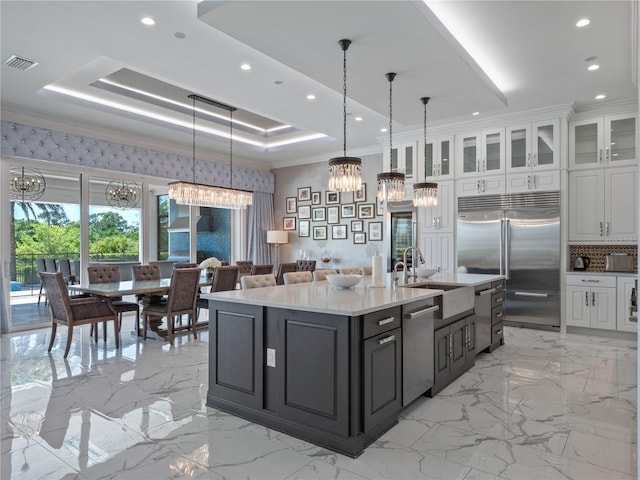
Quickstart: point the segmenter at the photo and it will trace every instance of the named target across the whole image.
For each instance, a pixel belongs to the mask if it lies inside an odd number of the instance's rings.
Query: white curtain
[[[267,193],[253,192],[253,204],[249,206],[248,233],[248,259],[253,261],[256,264],[268,264],[273,263],[272,258],[272,247],[267,242],[267,230],[274,230],[275,223],[275,219],[273,203],[273,195]]]

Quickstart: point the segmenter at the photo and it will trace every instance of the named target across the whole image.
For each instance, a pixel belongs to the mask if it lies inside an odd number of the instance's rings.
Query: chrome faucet
[[[413,273],[409,274],[407,266],[407,252],[414,250],[418,255],[418,261],[421,263],[425,263],[424,258],[420,250],[417,246],[409,246],[404,250],[403,255],[403,260],[402,262],[404,266],[404,280],[405,284],[408,280],[408,277],[417,278],[416,269],[416,259],[414,254],[412,257],[412,263]]]
[[[395,263],[392,273],[392,277],[393,285],[394,289],[397,285],[398,281],[398,274],[397,270],[399,264],[403,266],[403,270],[405,274],[406,275],[406,266],[402,261],[399,261]],[[405,275],[405,277],[404,281],[406,282],[406,277]]]

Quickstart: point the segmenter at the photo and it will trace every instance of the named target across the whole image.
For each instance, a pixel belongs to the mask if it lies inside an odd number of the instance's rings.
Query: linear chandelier
[[[236,108],[215,101],[198,95],[193,94],[188,96],[193,102],[193,182],[186,182],[182,181],[169,184],[169,198],[174,200],[179,204],[192,205],[230,209],[243,209],[252,204],[252,192],[233,188],[233,112]],[[230,188],[220,187],[200,184],[196,182],[196,101],[201,101],[228,111],[230,132],[229,138],[230,166]]]
[[[388,172],[382,172],[377,175],[377,195],[378,199],[387,202],[399,202],[404,200],[405,175],[401,172],[393,171],[392,120],[392,83],[396,75],[395,73],[388,73],[385,75],[389,82],[389,99],[390,105],[389,128],[390,167]]]
[[[415,183],[413,189],[413,205],[416,207],[429,207],[437,205],[437,183],[428,182],[426,181],[427,173],[426,169],[427,151],[427,104],[431,97],[423,97],[420,99],[424,106],[424,156],[425,176],[425,182]]]
[[[362,163],[360,158],[346,156],[346,137],[347,113],[346,109],[347,89],[347,85],[346,52],[352,42],[347,39],[341,39],[339,43],[343,51],[343,156],[330,159],[329,164],[329,178],[328,189],[331,191],[347,192],[360,190],[362,185],[361,180]]]

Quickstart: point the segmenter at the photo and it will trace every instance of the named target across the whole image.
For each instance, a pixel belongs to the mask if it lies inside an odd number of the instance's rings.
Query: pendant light
[[[414,184],[413,191],[413,205],[416,207],[429,207],[437,205],[437,183],[426,182],[427,173],[426,169],[427,151],[427,104],[431,98],[428,97],[423,97],[420,99],[424,106],[424,155],[425,175],[425,182],[418,183]]]
[[[193,205],[229,209],[243,209],[252,204],[252,192],[233,188],[233,112],[236,108],[215,101],[198,95],[193,94],[188,96],[193,102],[193,182],[177,182],[169,184],[169,198],[174,200],[179,204]],[[229,111],[229,121],[230,129],[229,138],[230,160],[230,188],[205,185],[196,183],[196,158],[195,151],[196,129],[196,101],[200,101],[214,106]]]
[[[390,107],[389,126],[390,168],[388,172],[382,172],[377,175],[377,195],[378,199],[387,202],[398,202],[403,201],[404,197],[405,176],[404,173],[393,171],[392,158],[393,153],[392,136],[392,112],[393,108],[392,97],[392,83],[396,75],[395,73],[388,73],[385,75],[389,82],[389,103]]]
[[[12,171],[9,186],[9,194],[10,200],[22,202],[29,201],[33,202],[39,199],[44,195],[46,188],[46,181],[44,177],[38,170],[22,167],[18,170]]]
[[[362,163],[360,158],[346,156],[346,119],[347,113],[346,109],[347,87],[346,52],[352,42],[347,39],[341,39],[339,43],[343,51],[343,156],[330,159],[328,164],[329,172],[328,190],[332,191],[347,192],[360,190],[362,185],[361,178]]]

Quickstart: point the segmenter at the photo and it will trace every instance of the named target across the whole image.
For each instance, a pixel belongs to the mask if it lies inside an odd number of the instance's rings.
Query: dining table
[[[79,293],[108,298],[122,297],[128,295],[137,295],[142,296],[142,301],[143,307],[161,300],[162,296],[168,294],[171,283],[171,278],[163,278],[156,280],[126,280],[117,282],[103,283],[93,283],[81,285],[68,285],[69,291]],[[167,335],[167,331],[162,328],[162,317],[151,317],[149,323],[149,327],[153,333],[164,339]],[[201,288],[206,287],[211,285],[211,280],[204,271],[200,278],[199,285]],[[202,328],[208,326],[208,321],[198,322],[196,318],[196,328]],[[173,330],[178,331],[189,329],[188,325],[177,325]],[[133,332],[139,336],[143,336],[142,327],[140,327],[139,332]]]

